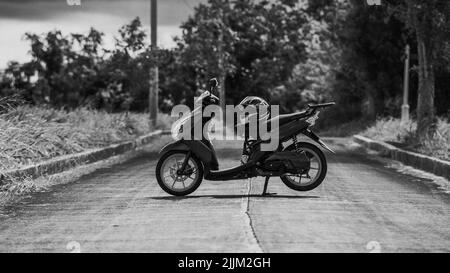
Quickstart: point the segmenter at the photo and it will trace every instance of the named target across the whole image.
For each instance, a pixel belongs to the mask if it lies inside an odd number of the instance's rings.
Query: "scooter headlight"
[[[183,132],[182,122],[177,122],[172,126],[171,130],[171,134],[173,138],[174,139],[178,140]]]
[[[183,137],[184,127],[183,125],[190,121],[190,115],[187,116],[178,120],[172,125],[171,132],[173,139],[178,140],[182,138]]]

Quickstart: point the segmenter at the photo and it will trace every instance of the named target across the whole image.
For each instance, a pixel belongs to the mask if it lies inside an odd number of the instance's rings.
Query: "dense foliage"
[[[32,60],[26,63],[11,62],[0,78],[0,96],[19,94],[32,104],[46,104],[59,108],[73,108],[85,106],[111,111],[148,111],[149,67],[159,65],[160,110],[167,113],[173,105],[181,103],[192,105],[194,96],[199,89],[204,88],[208,77],[218,77],[226,92],[227,103],[236,103],[247,95],[261,95],[273,104],[279,104],[282,112],[297,111],[308,103],[335,100],[339,105],[328,113],[326,123],[336,123],[362,117],[372,120],[380,116],[399,116],[402,100],[404,50],[407,43],[411,46],[411,103],[413,115],[418,114],[418,126],[422,132],[433,130],[432,126],[422,126],[435,123],[434,114],[447,115],[450,104],[450,47],[448,30],[450,15],[449,1],[434,0],[425,2],[416,0],[382,1],[382,6],[369,6],[364,0],[318,0],[302,1],[291,0],[257,1],[210,0],[206,3],[198,5],[191,16],[181,25],[182,35],[176,39],[177,46],[171,50],[152,49],[138,17],[119,30],[114,49],[105,49],[102,42],[103,34],[93,28],[86,34],[73,34],[65,36],[57,30],[42,35],[25,34],[30,43]]]

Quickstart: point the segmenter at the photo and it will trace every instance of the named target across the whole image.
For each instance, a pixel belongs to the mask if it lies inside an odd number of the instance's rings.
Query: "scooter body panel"
[[[303,134],[325,149],[332,151],[323,141],[309,129],[315,122],[318,117],[319,109],[335,105],[331,103],[314,105],[309,105],[306,111],[290,115],[283,115],[278,117],[279,122],[277,128],[272,128],[272,122],[268,122],[265,127],[270,132],[270,136],[262,135],[259,129],[260,123],[258,123],[258,137],[248,138],[249,134],[245,134],[245,139],[241,161],[243,164],[229,169],[219,170],[219,165],[216,153],[210,141],[206,138],[199,140],[185,140],[193,137],[198,124],[203,129],[213,116],[196,116],[203,112],[204,108],[210,105],[220,105],[220,99],[212,94],[219,82],[214,78],[210,82],[211,91],[206,91],[195,101],[202,104],[188,115],[175,124],[171,131],[176,131],[185,138],[166,145],[160,152],[161,156],[165,155],[168,159],[168,152],[187,152],[181,168],[178,161],[173,167],[169,166],[172,179],[171,186],[166,183],[163,169],[165,165],[160,159],[156,167],[158,182],[162,189],[168,193],[177,196],[183,196],[191,193],[196,190],[204,178],[209,180],[224,181],[263,176],[266,177],[263,194],[265,196],[269,177],[280,176],[284,183],[292,189],[300,191],[308,191],[317,187],[323,180],[326,174],[326,162],[322,152],[314,145],[308,147],[316,151],[319,160],[323,161],[324,170],[314,184],[302,187],[283,180],[287,174],[308,174],[310,167],[310,158],[302,151],[296,151],[299,155],[285,150],[283,146],[288,140],[293,139],[296,148],[303,143],[297,143],[297,135]],[[194,172],[189,162],[190,157],[203,166],[203,175],[192,178],[192,187],[186,187],[183,182],[184,189],[175,188],[175,183],[188,179]],[[262,99],[248,97],[239,104],[244,107],[250,106],[259,107],[268,104]],[[274,151],[265,151],[263,144],[272,144],[274,140],[278,145]],[[186,137],[183,133],[191,133],[191,137]],[[274,134],[278,138],[273,140]]]
[[[218,170],[219,165],[216,154],[212,146],[209,141],[189,140],[182,140],[184,139],[166,145],[160,152],[160,156],[170,151],[191,151],[197,158],[201,160],[204,165],[205,173],[211,170]]]

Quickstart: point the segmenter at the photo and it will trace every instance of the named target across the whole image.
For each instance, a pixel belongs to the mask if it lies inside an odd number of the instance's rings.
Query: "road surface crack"
[[[245,201],[245,207],[244,209],[247,221],[246,221],[248,226],[250,230],[251,231],[246,233],[250,233],[250,240],[253,241],[253,247],[255,252],[262,253],[264,252],[262,248],[259,240],[254,228],[252,219],[249,211],[250,207],[250,201],[252,186],[252,178],[248,178],[248,187],[246,196]]]

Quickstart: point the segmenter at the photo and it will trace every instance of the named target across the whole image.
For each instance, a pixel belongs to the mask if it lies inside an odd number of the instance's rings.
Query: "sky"
[[[0,0],[0,69],[5,68],[8,61],[15,60],[21,62],[29,60],[29,44],[22,39],[26,31],[39,34],[56,29],[61,30],[64,34],[75,33],[86,33],[91,26],[105,33],[105,42],[106,46],[113,44],[113,38],[119,28],[139,15],[145,28],[149,31],[150,13],[150,0]],[[178,26],[193,13],[193,7],[206,0],[158,0],[158,44],[162,47],[169,48],[174,46],[173,37],[182,34]],[[67,4],[75,1],[80,1],[80,6]]]

